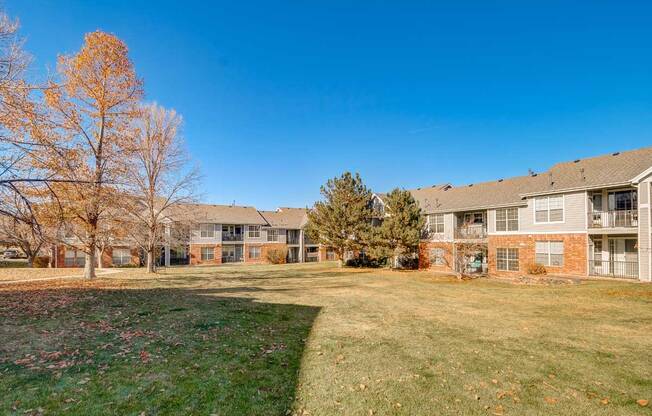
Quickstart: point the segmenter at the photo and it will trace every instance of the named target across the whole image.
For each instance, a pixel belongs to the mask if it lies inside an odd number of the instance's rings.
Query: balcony
[[[638,227],[638,210],[613,210],[611,211],[596,211],[588,214],[588,228],[593,229],[624,228]]]
[[[638,261],[613,261],[589,260],[589,275],[606,277],[629,278],[637,279],[639,275],[638,265]]]
[[[487,229],[485,224],[471,224],[459,226],[455,230],[455,239],[483,239],[487,238]]]
[[[288,230],[287,233],[287,244],[292,245],[298,245],[300,241],[300,232],[297,230]]]
[[[227,242],[239,242],[244,240],[244,234],[240,233],[241,234],[223,233],[222,234],[222,241]]]

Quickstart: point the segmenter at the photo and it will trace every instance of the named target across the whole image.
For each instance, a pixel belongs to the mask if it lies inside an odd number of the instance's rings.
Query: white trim
[[[542,196],[531,198],[533,202],[533,225],[554,224],[561,224],[565,223],[565,194],[561,194],[562,200],[562,221],[550,221],[550,210],[549,203],[550,195]],[[536,199],[542,199],[547,197],[548,201],[548,209],[547,207],[549,221],[539,222],[536,219],[536,211],[537,213],[536,204]],[[552,197],[558,197],[556,195]]]
[[[650,167],[632,179],[631,180],[632,183],[637,184],[643,179],[649,175],[652,174],[652,167]]]
[[[496,233],[510,233],[519,232],[521,227],[520,228],[521,223],[520,216],[520,211],[519,207],[504,207],[502,208],[493,209],[494,221],[494,229]],[[517,230],[508,231],[510,230],[502,231],[497,231],[497,210],[506,210],[510,209],[516,209],[517,215]],[[508,228],[509,220],[506,212],[506,220],[505,218],[506,225],[506,229]],[[487,234],[491,234],[488,231]],[[488,214],[486,218],[488,219]],[[488,220],[487,224],[488,227]]]
[[[488,233],[488,235],[495,235],[499,236],[512,235],[548,235],[561,234],[586,234],[588,235],[587,231],[584,230],[580,231],[529,231],[507,232],[496,232]]]

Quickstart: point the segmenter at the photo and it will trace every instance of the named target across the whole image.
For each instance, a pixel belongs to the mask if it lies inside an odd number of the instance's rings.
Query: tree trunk
[[[156,273],[156,267],[154,259],[154,249],[150,248],[148,248],[146,257],[147,257],[146,261],[147,265],[147,272],[150,273]]]
[[[96,277],[95,270],[95,252],[94,247],[89,251],[90,253],[85,253],[85,255],[84,278],[88,279],[92,279]]]
[[[98,269],[101,270],[103,269],[103,263],[102,261],[103,257],[104,249],[102,249],[97,251],[98,255]]]
[[[27,255],[27,263],[29,268],[35,267],[34,266],[34,261],[36,257],[36,255],[37,254],[29,252],[31,253],[26,253]]]

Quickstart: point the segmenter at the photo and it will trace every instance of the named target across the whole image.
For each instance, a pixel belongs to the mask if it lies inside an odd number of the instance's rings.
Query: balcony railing
[[[639,278],[638,261],[613,261],[589,260],[589,275],[600,276],[624,278]]]
[[[244,237],[244,234],[234,234],[222,233],[222,241],[243,241]]]
[[[455,229],[455,238],[462,239],[483,239],[487,237],[487,228],[483,223],[478,225],[466,225],[460,226]]]
[[[638,227],[638,210],[614,210],[612,211],[599,211],[588,213],[588,228],[608,228],[631,227]]]

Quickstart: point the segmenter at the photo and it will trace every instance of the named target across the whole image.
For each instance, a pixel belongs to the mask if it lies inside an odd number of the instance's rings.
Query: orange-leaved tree
[[[127,166],[126,154],[131,144],[130,128],[138,112],[138,104],[143,94],[142,81],[137,77],[125,43],[112,34],[96,31],[86,35],[81,50],[72,56],[60,56],[58,63],[58,79],[51,80],[44,90],[44,122],[36,124],[31,133],[40,150],[32,155],[37,168],[47,171],[50,179],[49,188],[56,202],[49,206],[56,208],[61,221],[72,225],[69,229],[74,231],[74,238],[64,239],[65,244],[76,244],[85,254],[85,278],[94,278],[99,237],[102,222],[115,212],[114,206],[125,185]]]

